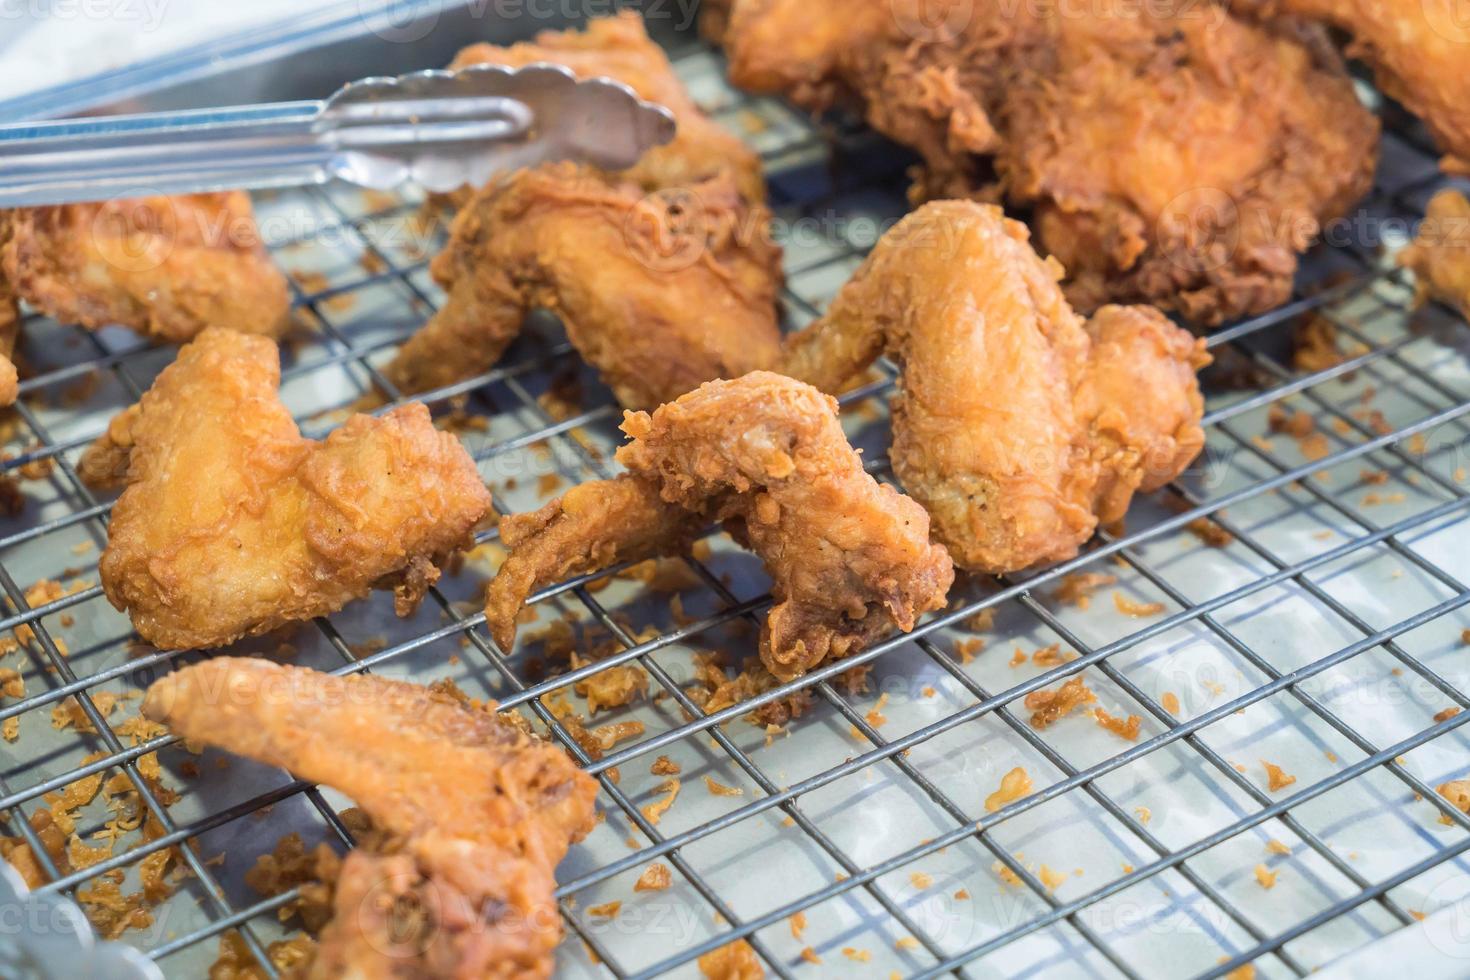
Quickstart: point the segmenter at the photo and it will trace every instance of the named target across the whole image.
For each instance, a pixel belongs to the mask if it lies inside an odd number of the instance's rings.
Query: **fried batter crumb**
[[[1081,675],[1069,679],[1058,688],[1051,690],[1044,689],[1031,692],[1024,699],[1024,706],[1032,712],[1030,723],[1036,730],[1044,729],[1082,705],[1096,701],[1096,696],[1087,686]]]
[[[715,780],[707,774],[704,778],[705,784],[709,793],[716,796],[729,797],[734,797],[743,796],[744,791],[743,788],[723,785]]]
[[[678,775],[681,771],[681,767],[665,755],[659,755],[650,768],[650,773],[654,775]]]
[[[802,949],[799,954],[802,960],[813,965],[820,965],[822,960],[811,947],[807,946]]]
[[[957,641],[954,645],[954,652],[960,660],[962,665],[966,665],[973,661],[976,655],[986,647],[986,642],[983,638],[973,637],[968,639]]]
[[[1041,864],[1038,871],[1038,877],[1048,891],[1055,891],[1056,888],[1067,880],[1067,876],[1063,873],[1054,871],[1044,864]]]
[[[1023,767],[1015,767],[1003,776],[999,788],[994,792],[987,796],[984,805],[987,812],[996,812],[1004,806],[1027,795],[1034,786],[1029,775]]]
[[[992,869],[1005,884],[1018,887],[1022,885],[1020,877],[1009,867],[997,859],[992,865]]]
[[[636,881],[634,888],[635,892],[648,891],[661,891],[670,887],[672,878],[670,869],[666,865],[656,862],[645,869]]]
[[[657,792],[667,794],[664,798],[647,804],[640,808],[643,815],[651,824],[657,826],[662,817],[673,805],[680,791],[681,785],[679,778],[671,776],[660,785]]]
[[[1234,535],[1209,518],[1201,516],[1192,520],[1185,525],[1186,530],[1207,546],[1217,548],[1227,547],[1235,541]]]
[[[926,873],[915,871],[910,874],[910,882],[913,887],[919,890],[926,890],[934,885],[932,876]]]
[[[859,962],[866,963],[871,961],[871,953],[869,950],[852,947],[844,947],[841,951],[844,957],[855,962]]]
[[[614,900],[599,905],[588,907],[587,914],[592,917],[609,919],[617,916],[621,908],[622,901],[618,900]]]
[[[265,980],[266,974],[252,954],[238,931],[230,930],[221,935],[219,955],[208,970],[208,980]],[[267,957],[279,974],[303,975],[315,956],[317,944],[308,937],[298,936],[270,943],[266,949]]]
[[[573,687],[575,693],[586,699],[589,715],[594,715],[598,711],[627,705],[645,696],[648,690],[649,680],[646,670],[634,663],[626,663],[606,668],[575,683]],[[582,661],[573,653],[572,664],[574,669],[592,661]]]
[[[1060,644],[1058,643],[1034,651],[1031,658],[1033,665],[1042,668],[1049,668],[1058,666],[1071,660],[1076,659],[1076,655],[1071,651],[1062,651]]]
[[[996,612],[994,607],[990,607],[973,614],[962,621],[963,628],[971,632],[988,632],[993,629]]]
[[[1437,713],[1433,716],[1433,720],[1437,723],[1442,722],[1459,714],[1463,710],[1457,706],[1452,706]]]
[[[747,941],[740,939],[698,957],[699,969],[708,980],[763,980],[765,972],[754,950]]]
[[[1262,764],[1268,776],[1268,790],[1274,792],[1296,783],[1295,775],[1286,774],[1279,766],[1262,760]]]
[[[1181,707],[1180,702],[1177,696],[1174,692],[1164,692],[1161,699],[1161,704],[1165,710],[1174,715],[1179,715]]]
[[[804,912],[799,911],[789,916],[788,921],[792,938],[799,941],[807,925],[807,919]]]
[[[1244,964],[1226,974],[1226,980],[1255,980],[1256,974],[1255,967],[1251,964]]]
[[[1117,577],[1110,574],[1094,572],[1090,573],[1074,573],[1063,577],[1058,587],[1052,592],[1052,596],[1057,602],[1073,606],[1084,611],[1088,609],[1091,603],[1092,595],[1098,589],[1116,584]]]
[[[1291,850],[1289,846],[1278,840],[1274,839],[1269,839],[1266,845],[1267,852],[1274,855],[1291,855]]]
[[[1254,869],[1254,876],[1260,886],[1264,889],[1268,890],[1272,888],[1276,883],[1278,872],[1270,870],[1262,863],[1258,863]]]
[[[1159,602],[1141,602],[1131,599],[1119,591],[1115,591],[1113,595],[1115,607],[1121,614],[1137,618],[1141,618],[1155,616],[1163,612],[1165,608],[1164,604]]]
[[[920,945],[918,940],[911,936],[904,936],[895,941],[895,948],[900,951],[915,949]]]
[[[1012,667],[1018,667],[1026,663],[1028,658],[1026,652],[1019,647],[1016,647],[1012,657],[1008,664]]]
[[[1130,714],[1126,720],[1111,715],[1102,708],[1094,708],[1094,717],[1100,726],[1129,741],[1136,741],[1139,736],[1141,721],[1139,716]]]

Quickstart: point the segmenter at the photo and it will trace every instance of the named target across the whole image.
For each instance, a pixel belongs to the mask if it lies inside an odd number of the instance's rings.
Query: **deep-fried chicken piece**
[[[762,205],[746,205],[728,175],[655,195],[567,163],[520,172],[479,192],[454,220],[450,246],[433,261],[432,272],[449,294],[444,306],[425,327],[407,341],[383,373],[402,392],[417,393],[469,378],[495,364],[532,309],[545,307],[559,315],[573,344],[603,377],[623,406],[654,407],[716,377],[735,376],[773,364],[780,352],[775,298],[780,278],[780,250],[766,236],[768,215]]]
[[[1438,193],[1430,200],[1425,217],[1413,242],[1400,253],[1398,262],[1414,272],[1420,301],[1433,297],[1454,307],[1470,319],[1470,202],[1462,192],[1447,189]]]
[[[1288,14],[1325,21],[1352,34],[1355,40],[1348,53],[1374,65],[1377,85],[1423,119],[1452,166],[1457,160],[1459,170],[1470,166],[1470,23],[1461,0],[1244,0],[1231,0],[1231,7],[1254,9],[1266,14]]]
[[[5,277],[0,274],[0,407],[12,404],[18,396],[18,374],[13,360],[20,324],[20,314],[15,296],[11,293]],[[3,239],[0,239],[0,249],[3,249]],[[1,236],[4,228],[0,228]]]
[[[632,440],[616,453],[631,475],[578,488],[585,501],[609,498],[622,509],[611,530],[603,507],[581,503],[575,513],[564,507],[548,525],[556,539],[545,543],[537,533],[520,534],[506,567],[517,561],[552,566],[539,556],[567,554],[578,545],[618,560],[631,560],[682,548],[686,532],[658,533],[674,523],[650,499],[652,493],[703,521],[719,520],[766,563],[775,601],[761,635],[762,661],[777,678],[791,680],[825,661],[851,655],[894,626],[907,632],[920,614],[942,606],[954,573],[946,550],[929,542],[928,518],[914,502],[869,476],[842,432],[835,401],[808,386],[768,372],[755,372],[734,381],[712,381],[653,412],[626,412],[623,428]],[[497,635],[513,636],[517,603],[505,600],[529,591],[517,584],[502,590],[496,582],[491,589],[486,618]],[[596,571],[595,565],[577,563],[577,571]]]
[[[483,43],[464,48],[450,67],[458,68],[479,63],[518,67],[541,60],[565,65],[581,77],[608,76],[629,86],[643,99],[667,106],[677,118],[677,132],[672,142],[649,151],[635,166],[619,175],[649,191],[689,185],[728,172],[745,201],[763,202],[766,194],[758,156],[737,138],[709,119],[696,105],[659,46],[648,37],[641,17],[636,12],[626,11],[614,16],[589,20],[585,31],[548,31],[538,34],[533,42],[501,47]]]
[[[13,292],[49,317],[94,329],[111,324],[125,325],[158,340],[183,344],[210,326],[279,338],[288,325],[289,297],[286,281],[260,242],[249,196],[242,192],[76,204],[0,212],[0,279],[9,279]]]
[[[116,417],[83,459],[80,471],[95,485],[107,485],[125,470],[127,487],[113,509],[108,545],[100,560],[101,583],[112,605],[129,613],[142,638],[163,648],[208,648],[335,611],[376,586],[394,586],[399,614],[406,615],[438,577],[436,564],[464,543],[490,507],[490,497],[471,459],[453,435],[435,430],[423,405],[409,404],[378,418],[356,415],[320,443],[303,438],[277,394],[280,362],[275,344],[266,338],[210,328],[185,348],[136,405]]]
[[[487,591],[486,610],[494,640],[504,650],[510,650],[515,641],[516,617],[535,590],[573,576],[595,572],[625,562],[683,553],[705,522],[699,515],[662,500],[655,485],[626,476],[579,485],[537,511],[505,517],[499,522],[500,542],[511,551]]]
[[[1194,372],[1208,362],[1203,344],[1150,308],[1107,306],[1086,323],[1072,311],[1057,284],[1063,270],[1054,260],[1041,260],[1029,246],[1027,230],[992,206],[957,201],[928,203],[889,231],[833,302],[826,316],[792,338],[784,372],[836,392],[884,352],[902,364],[902,393],[894,399],[892,463],[905,489],[930,512],[935,532],[962,568],[999,574],[1074,556],[1096,527],[1122,519],[1135,490],[1152,491],[1178,475],[1203,448],[1202,401]]]
[[[1085,11],[1058,4],[977,4],[964,0],[861,0],[832,7],[803,0],[736,0],[726,37],[735,83],[759,92],[783,92],[814,110],[842,101],[856,102],[874,128],[922,155],[915,198],[1003,198],[1011,207],[1031,210],[1040,250],[1057,256],[1070,271],[1069,299],[1087,311],[1109,302],[1147,300],[1206,326],[1272,308],[1289,298],[1297,254],[1368,189],[1376,157],[1377,120],[1359,103],[1340,61],[1321,35],[1297,24],[1249,21],[1192,0],[1092,5]]]
[[[359,977],[548,978],[561,929],[553,893],[555,865],[594,825],[595,781],[577,769],[564,752],[494,713],[494,704],[474,708],[446,692],[373,676],[339,677],[253,658],[219,658],[182,669],[151,685],[142,712],[187,740],[212,745],[330,786],[355,800],[389,838],[375,849],[356,848],[346,856],[337,885],[333,918],[325,928],[309,977]]]

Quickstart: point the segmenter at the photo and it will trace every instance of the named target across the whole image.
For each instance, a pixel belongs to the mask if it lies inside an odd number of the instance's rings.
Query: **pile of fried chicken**
[[[509,652],[526,604],[552,583],[652,557],[683,555],[714,525],[761,559],[773,583],[758,652],[769,673],[786,682],[850,656],[944,605],[956,571],[997,576],[1075,557],[1099,528],[1123,520],[1134,497],[1174,481],[1202,452],[1204,340],[1179,323],[1204,328],[1272,309],[1288,299],[1299,256],[1368,190],[1380,123],[1358,98],[1334,38],[1346,35],[1385,91],[1423,119],[1452,171],[1470,169],[1470,33],[1444,0],[1308,0],[1004,5],[955,0],[711,0],[702,28],[726,50],[735,84],[817,111],[845,107],[917,154],[909,215],[887,232],[818,320],[783,339],[778,299],[784,279],[757,155],[703,114],[634,13],[509,46],[469,46],[453,65],[561,62],[583,76],[609,75],[674,111],[679,135],[620,174],[569,162],[530,168],[451,195],[450,243],[431,268],[447,299],[384,367],[385,389],[322,441],[305,438],[280,398],[279,340],[291,324],[288,284],[265,251],[243,192],[39,208],[0,214],[0,405],[17,399],[20,307],[92,329],[115,323],[183,348],[136,405],[119,414],[79,460],[79,475],[97,491],[120,489],[100,570],[105,594],[147,641],[167,649],[211,649],[327,614],[384,587],[407,616],[494,512],[474,458],[411,397],[472,379],[499,361],[535,309],[557,313],[572,344],[625,408],[619,476],[574,487],[537,511],[498,519],[507,555],[485,594],[489,635]],[[341,677],[223,656],[179,670],[151,687],[143,711],[178,734],[331,785],[360,803],[382,834],[348,856],[310,976],[547,977],[560,933],[553,869],[592,825],[596,783],[514,717],[434,689],[368,676]],[[1470,311],[1470,201],[1446,191],[1401,259],[1424,295]],[[898,486],[878,481],[846,437],[834,396],[863,381],[881,357],[899,367],[888,459]]]

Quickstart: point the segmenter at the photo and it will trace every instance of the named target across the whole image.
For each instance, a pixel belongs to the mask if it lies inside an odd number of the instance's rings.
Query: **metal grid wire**
[[[1212,335],[1206,458],[1174,485],[1135,506],[1128,529],[1101,536],[1082,557],[1024,579],[960,582],[950,608],[913,631],[734,706],[706,714],[687,692],[695,653],[723,649],[738,664],[768,601],[751,559],[718,535],[674,609],[625,582],[573,579],[534,596],[542,626],[560,616],[600,630],[618,649],[601,660],[548,677],[534,641],[507,652],[487,638],[477,600],[494,558],[446,577],[416,617],[396,622],[377,598],[282,637],[241,644],[241,649],[342,672],[369,670],[421,680],[444,677],[534,719],[601,781],[603,822],[561,867],[558,895],[569,934],[558,965],[566,975],[690,975],[700,954],[746,937],[771,973],[786,977],[832,969],[919,976],[1072,971],[1080,975],[1223,975],[1248,962],[1263,976],[1302,975],[1464,896],[1470,819],[1433,790],[1470,767],[1463,734],[1470,681],[1460,634],[1470,626],[1463,445],[1470,379],[1462,354],[1470,329],[1444,309],[1407,312],[1411,291],[1365,235],[1309,256],[1296,300],[1284,308]],[[289,829],[350,847],[336,795],[240,760],[163,752],[175,804],[140,772],[140,759],[175,741],[126,739],[109,727],[137,709],[108,703],[174,667],[185,655],[141,647],[95,582],[110,506],[80,484],[72,462],[112,412],[134,401],[170,356],[118,331],[92,333],[34,320],[26,324],[37,372],[25,383],[5,474],[24,477],[26,512],[0,526],[0,585],[10,605],[0,630],[30,630],[14,656],[27,693],[0,706],[20,736],[0,746],[0,804],[8,834],[29,844],[51,879],[42,891],[83,896],[108,874],[129,879],[142,857],[176,845],[190,874],[146,926],[123,932],[176,976],[201,975],[232,928],[273,977],[265,949],[294,926],[277,920],[300,890],[262,897],[243,883],[243,871]],[[261,223],[318,331],[286,351],[282,395],[312,436],[341,420],[334,410],[373,385],[392,392],[377,368],[439,298],[424,261],[443,241],[414,234],[419,203],[327,187],[261,198]],[[888,221],[903,213],[903,157],[860,130],[820,130],[789,107],[732,93],[715,54],[691,45],[676,61],[698,99],[761,150],[787,238],[786,315],[793,328],[816,316]],[[608,474],[619,411],[561,338],[534,330],[493,371],[423,398],[436,410],[478,420],[460,429],[504,511],[529,509],[571,483]],[[83,776],[124,774],[157,824],[90,866],[56,868],[27,819]],[[569,734],[550,704],[583,678],[628,662],[648,672],[654,696],[593,720],[642,722],[642,733],[592,760]],[[1427,141],[1401,124],[1386,135],[1383,175],[1366,210],[1373,228],[1416,214],[1440,182]],[[1080,716],[1037,731],[1020,700],[1084,671],[1109,712],[1142,719],[1138,740],[1125,742]],[[892,480],[885,454],[893,370],[843,398],[844,424],[875,477]],[[1293,323],[1323,316],[1353,348],[1341,363],[1298,371],[1280,342]],[[1267,412],[1285,404],[1315,417],[1326,451],[1266,431]],[[750,710],[806,689],[815,707],[779,732],[746,723]],[[661,816],[642,808],[667,795],[649,763],[666,753],[683,767],[682,796]],[[1085,609],[1056,595],[1069,576],[1091,571],[1115,580]],[[991,810],[985,799],[1018,764],[1034,781],[1031,795]],[[578,412],[551,415],[546,396],[573,376],[587,382]],[[655,860],[672,866],[673,888],[635,893],[631,882]],[[1259,760],[1280,760],[1297,782],[1271,791]],[[27,601],[30,584],[49,577],[70,584],[64,596]],[[1207,517],[1231,538],[1208,547],[1190,531]],[[1054,643],[1075,656],[1041,664],[1022,655]],[[83,840],[107,818],[93,803],[77,822]],[[842,682],[854,665],[872,666],[867,691]],[[1111,591],[1153,607],[1142,616],[1108,600]],[[1252,874],[1261,863],[1281,876],[1269,891]],[[741,794],[705,792],[702,776]]]

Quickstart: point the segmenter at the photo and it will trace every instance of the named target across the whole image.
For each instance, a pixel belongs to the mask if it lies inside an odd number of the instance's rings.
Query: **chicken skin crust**
[[[892,464],[906,491],[929,511],[935,534],[962,568],[996,575],[1074,556],[1099,525],[1121,520],[1136,490],[1155,490],[1179,474],[1199,453],[1205,440],[1200,426],[1203,404],[1194,372],[1209,361],[1204,344],[1151,308],[1107,306],[1086,322],[1073,312],[1059,288],[1060,265],[1034,254],[1025,227],[988,205],[956,201],[926,204],[889,231],[819,320],[791,339],[783,372],[829,391],[839,391],[883,353],[902,365],[901,392],[893,401]]]
[[[1463,316],[1470,320],[1470,200],[1461,192],[1447,189],[1439,192],[1429,201],[1425,217],[1412,243],[1399,254],[1399,264],[1415,272],[1419,302],[1435,298],[1459,310]]]
[[[258,659],[222,657],[184,668],[151,685],[141,711],[188,741],[211,745],[332,787],[358,802],[384,837],[348,853],[336,886],[334,910],[306,976],[313,978],[447,977],[529,980],[550,977],[561,928],[555,899],[553,871],[570,846],[593,829],[597,786],[560,748],[531,736],[488,706],[473,706],[447,692],[374,676],[335,676]]]
[[[617,503],[619,516],[611,521],[600,506],[578,502],[575,510],[564,506],[545,525],[556,538],[543,542],[543,532],[520,535],[505,566],[572,553],[579,542],[590,553],[629,561],[683,549],[690,528],[715,519],[762,559],[773,582],[774,603],[761,634],[760,653],[767,668],[780,680],[792,680],[826,661],[852,655],[894,626],[907,633],[922,613],[942,607],[954,574],[947,552],[929,541],[929,519],[916,503],[870,477],[842,431],[835,401],[807,385],[765,371],[735,379],[709,382],[651,413],[627,412],[622,428],[632,440],[616,453],[630,475],[578,488],[585,499],[609,498]],[[486,610],[493,631],[513,633],[517,605],[503,599],[528,591],[519,586],[500,589],[496,580]],[[653,497],[697,519],[681,527]],[[580,562],[579,571],[598,570]]]
[[[267,339],[213,328],[185,347],[136,405],[117,416],[80,462],[81,475],[94,486],[107,486],[125,472],[127,486],[113,509],[108,545],[100,560],[101,583],[112,605],[129,613],[140,636],[161,648],[209,648],[335,611],[377,586],[393,586],[400,616],[408,613],[438,576],[437,563],[463,544],[490,507],[490,497],[472,460],[453,435],[436,431],[424,406],[409,404],[377,418],[355,415],[320,443],[303,438],[278,396],[279,360],[275,344]]]
[[[739,375],[774,364],[781,348],[775,297],[780,283],[780,250],[766,237],[769,216],[762,205],[747,205],[728,175],[650,195],[633,185],[566,163],[519,172],[478,192],[453,221],[450,244],[432,263],[432,272],[449,297],[433,318],[404,344],[383,374],[402,393],[420,393],[473,377],[498,361],[532,309],[545,308],[560,316],[572,344],[599,372],[623,406],[653,408],[711,379]]]
[[[0,280],[9,280],[9,289],[48,317],[94,329],[113,324],[125,325],[155,340],[184,344],[210,326],[278,338],[289,326],[289,293],[286,280],[262,246],[250,199],[244,191],[76,204],[0,212]]]
[[[1287,14],[1322,21],[1349,33],[1355,39],[1348,52],[1374,66],[1376,85],[1423,120],[1447,158],[1447,167],[1463,171],[1470,166],[1470,25],[1461,0],[1230,0],[1231,7],[1255,11],[1259,15]]]
[[[566,66],[581,78],[605,76],[629,86],[640,98],[668,107],[677,120],[677,132],[671,143],[652,149],[633,167],[618,176],[649,191],[693,184],[726,173],[746,201],[756,204],[765,200],[764,181],[758,156],[739,139],[709,119],[695,103],[659,45],[649,38],[640,15],[631,10],[613,16],[591,19],[583,31],[544,31],[529,42],[502,47],[483,43],[464,48],[451,64],[451,70],[483,63],[515,68],[536,62],[550,62]]]
[[[13,359],[20,326],[20,313],[16,298],[10,289],[4,276],[0,274],[0,407],[12,405],[18,396],[19,376]],[[3,222],[0,222],[0,236],[3,236]],[[3,250],[3,237],[0,237],[0,250]]]
[[[1150,302],[1205,327],[1271,309],[1289,299],[1298,255],[1369,189],[1376,159],[1378,121],[1357,99],[1350,79],[1322,32],[1296,22],[1240,19],[1222,7],[1190,0],[1139,3],[1119,0],[1086,5],[973,3],[968,0],[857,0],[834,8],[801,0],[736,0],[724,38],[735,83],[756,92],[782,93],[814,111],[845,102],[855,104],[875,129],[921,155],[914,200],[971,198],[1029,211],[1041,251],[1059,258],[1072,276],[1066,286],[1070,302],[1088,312],[1110,302]]]

